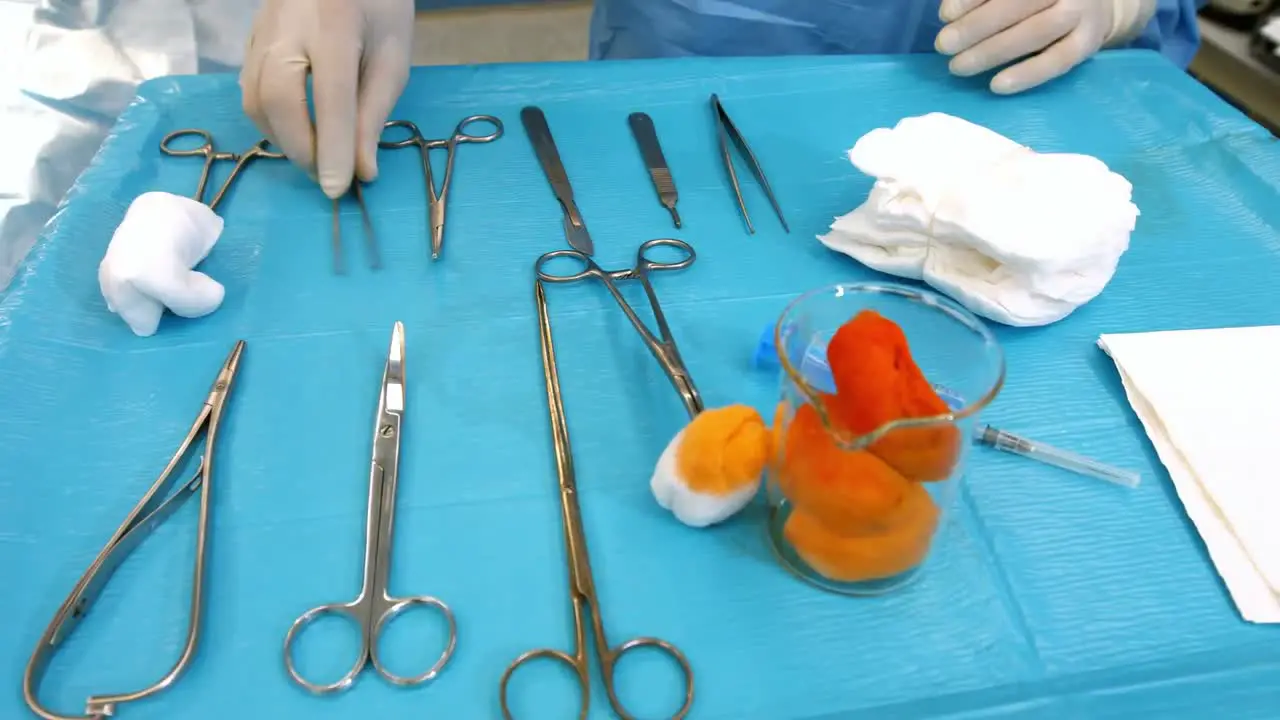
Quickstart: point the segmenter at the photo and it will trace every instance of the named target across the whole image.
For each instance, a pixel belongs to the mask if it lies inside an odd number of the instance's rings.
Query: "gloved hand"
[[[265,0],[255,18],[240,78],[243,109],[272,143],[319,182],[328,197],[341,197],[356,176],[367,183],[377,177],[377,143],[383,126],[405,86],[409,73],[415,9],[413,0]],[[312,75],[315,122],[313,127],[308,109],[307,76]]]
[[[1030,55],[1027,59],[1001,71],[990,81],[991,91],[1002,94],[1018,93],[1062,75],[1104,47],[1123,44],[1139,34],[1154,15],[1157,0],[942,0],[939,17],[948,24],[937,35],[935,46],[939,52],[952,57],[949,66],[952,73],[961,76],[975,75]]]

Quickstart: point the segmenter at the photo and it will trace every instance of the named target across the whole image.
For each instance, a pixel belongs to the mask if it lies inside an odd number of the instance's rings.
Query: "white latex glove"
[[[329,198],[342,196],[356,175],[365,183],[377,178],[377,143],[383,126],[408,81],[415,11],[413,0],[265,0],[255,18],[240,78],[244,110],[271,142],[320,183]],[[307,76],[312,75],[315,127],[308,111]]]
[[[1104,47],[1123,44],[1139,34],[1154,15],[1157,0],[942,0],[939,17],[948,24],[937,35],[935,46],[939,53],[953,56],[949,66],[952,73],[961,76],[975,75],[1025,57],[1023,61],[998,73],[990,83],[991,91],[1002,94],[1016,93],[1034,87],[1066,73]]]

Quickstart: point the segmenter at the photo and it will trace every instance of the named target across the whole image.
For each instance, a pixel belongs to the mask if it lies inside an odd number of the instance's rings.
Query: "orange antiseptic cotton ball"
[[[937,507],[921,485],[912,483],[897,514],[897,522],[880,534],[846,536],[817,516],[800,507],[795,507],[784,525],[783,535],[801,559],[823,577],[839,582],[857,582],[888,578],[910,570],[922,563],[927,555],[939,516]]]
[[[837,330],[827,346],[827,358],[837,392],[828,405],[831,416],[845,432],[857,437],[871,432],[888,422],[902,417],[900,375],[903,371],[903,359],[910,360],[905,336],[897,325],[873,310],[863,310]]]
[[[651,489],[657,502],[688,526],[701,527],[721,522],[739,511],[749,503],[758,490],[762,474],[771,454],[771,436],[758,412],[748,406],[734,405],[700,412],[669,444],[660,459],[651,480]]]
[[[785,431],[785,440],[775,451],[778,455],[776,476],[779,488],[791,503],[826,522],[853,532],[876,532],[897,509],[912,484],[892,467],[870,452],[845,450],[838,445],[813,406],[801,405]]]
[[[837,392],[828,405],[832,419],[845,432],[855,437],[871,432],[894,420],[937,416],[949,412],[950,408],[938,394],[913,359],[905,335],[897,324],[871,310],[864,310],[837,331],[828,346],[828,358]],[[937,424],[921,428],[897,428],[871,445],[869,450],[912,481],[936,481],[949,477],[958,460],[960,449],[960,433],[953,424]]]

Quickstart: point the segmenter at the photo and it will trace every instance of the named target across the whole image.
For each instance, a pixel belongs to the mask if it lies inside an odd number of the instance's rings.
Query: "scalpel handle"
[[[522,109],[521,114],[522,123],[540,164],[551,186],[556,197],[563,207],[573,225],[580,227],[585,225],[575,203],[572,188],[544,113],[539,107],[530,106]]]
[[[676,207],[678,200],[678,193],[668,164],[661,147],[653,120],[649,115],[641,112],[631,113],[628,119],[629,124],[662,206],[668,209],[677,228],[682,227]]]

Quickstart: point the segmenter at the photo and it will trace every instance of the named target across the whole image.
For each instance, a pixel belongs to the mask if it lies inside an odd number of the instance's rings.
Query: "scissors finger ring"
[[[370,654],[372,662],[377,672],[390,682],[399,686],[408,686],[420,684],[434,679],[443,669],[449,661],[455,649],[457,636],[455,618],[447,604],[437,598],[428,596],[413,596],[413,597],[393,599],[393,604],[382,614],[373,630],[370,646]],[[446,645],[434,664],[426,672],[413,676],[401,676],[387,669],[380,661],[378,647],[381,636],[387,624],[393,619],[413,607],[434,608],[443,616],[447,624],[447,640]]]
[[[285,637],[284,648],[284,659],[287,671],[292,679],[301,686],[316,694],[327,694],[345,690],[350,687],[367,662],[369,653],[362,646],[355,661],[351,667],[341,678],[329,684],[315,683],[306,680],[297,669],[293,659],[292,648],[299,634],[319,618],[328,615],[335,615],[355,624],[363,630],[361,619],[358,614],[356,604],[332,604],[319,606],[305,612],[294,621]]]

